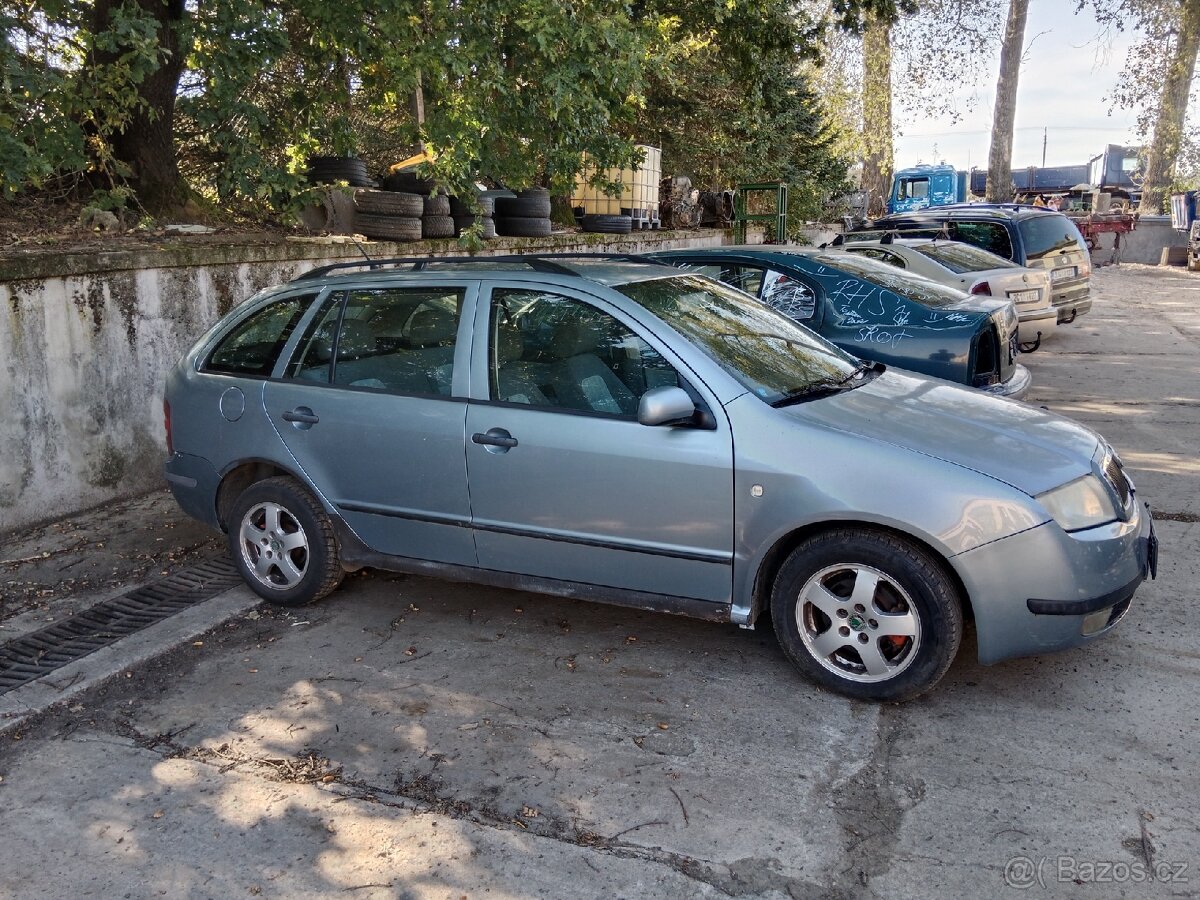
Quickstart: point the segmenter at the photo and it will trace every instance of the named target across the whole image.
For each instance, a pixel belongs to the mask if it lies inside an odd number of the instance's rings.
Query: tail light
[[[980,281],[971,287],[970,293],[974,295],[984,295],[991,296],[992,292],[989,283],[986,281]]]
[[[164,397],[163,406],[164,422],[167,450],[171,456],[174,452],[172,431],[171,410],[169,402]]]

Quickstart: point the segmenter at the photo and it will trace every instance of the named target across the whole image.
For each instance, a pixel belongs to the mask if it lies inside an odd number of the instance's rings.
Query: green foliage
[[[646,99],[637,133],[663,147],[664,174],[688,174],[697,184],[722,188],[749,181],[788,181],[792,220],[818,217],[830,193],[845,189],[846,161],[834,150],[835,137],[810,86],[809,71],[815,60],[821,23],[809,20],[784,0],[737,0],[719,6],[663,2],[657,11],[659,40],[647,77]]]
[[[137,112],[146,108],[136,87],[159,66],[163,57],[155,20],[134,3],[115,6],[104,30],[94,33],[88,29],[91,5],[65,2],[16,3],[0,2],[0,29],[4,30],[0,62],[0,190],[8,197],[27,187],[39,187],[58,175],[87,174],[113,189],[128,172],[112,152],[111,137],[125,130]],[[96,61],[102,54],[107,59],[103,65]]]
[[[517,188],[539,183],[565,191],[586,158],[601,170],[636,163],[635,142],[662,143],[665,168],[714,185],[764,178],[789,180],[800,205],[812,212],[844,169],[803,66],[813,65],[818,25],[787,0],[467,0],[444,4],[421,0],[293,0],[209,0],[188,4],[179,26],[186,57],[174,110],[174,146],[181,171],[201,201],[235,213],[294,212],[307,198],[306,161],[311,154],[359,154],[377,174],[426,145],[438,153],[425,171],[455,191],[482,177]],[[102,203],[119,202],[129,170],[113,150],[115,136],[129,137],[132,123],[165,114],[147,103],[140,88],[170,59],[151,0],[0,0],[3,52],[0,58],[0,187],[5,195],[45,185],[56,176],[82,174],[105,192]],[[908,8],[909,0],[837,0],[833,12],[848,25],[866,15],[893,15]],[[424,96],[425,121],[417,123],[409,103],[418,89]]]

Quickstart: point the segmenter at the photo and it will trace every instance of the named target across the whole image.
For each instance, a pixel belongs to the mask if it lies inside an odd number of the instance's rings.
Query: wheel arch
[[[217,519],[222,531],[228,531],[227,518],[237,497],[253,484],[271,477],[285,476],[292,478],[298,482],[321,502],[320,496],[299,472],[280,465],[277,461],[260,458],[249,458],[230,464],[222,473],[215,497],[215,503]]]
[[[776,577],[785,560],[800,543],[815,535],[848,528],[895,536],[916,544],[929,554],[956,587],[963,606],[963,614],[969,622],[974,619],[971,597],[960,575],[944,554],[929,539],[905,530],[871,521],[850,519],[839,519],[811,523],[794,529],[781,536],[764,555],[757,569],[752,586],[751,610],[748,624],[753,624],[762,612],[770,607],[770,593]]]

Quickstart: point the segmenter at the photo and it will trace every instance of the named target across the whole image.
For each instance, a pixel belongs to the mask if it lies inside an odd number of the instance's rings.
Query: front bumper
[[[1021,401],[1027,394],[1032,384],[1032,377],[1029,369],[1023,365],[1016,364],[1009,379],[1003,382],[979,388],[983,392],[998,396]]]
[[[1157,543],[1148,506],[1136,506],[1130,522],[1116,522],[1079,532],[1066,533],[1054,521],[966,552],[950,559],[967,589],[976,623],[979,660],[982,664],[1077,647],[1111,630],[1124,615],[1136,591],[1157,565]]]

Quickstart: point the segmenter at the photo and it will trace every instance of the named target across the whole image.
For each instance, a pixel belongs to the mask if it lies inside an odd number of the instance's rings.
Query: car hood
[[[1091,462],[1101,444],[1099,436],[1083,426],[1035,406],[997,398],[944,381],[890,369],[863,386],[821,399],[782,408],[780,412],[804,421],[911,450],[987,475],[1033,496],[1093,471]]]

